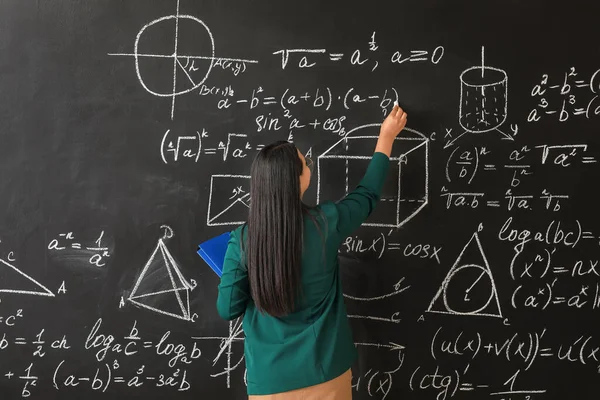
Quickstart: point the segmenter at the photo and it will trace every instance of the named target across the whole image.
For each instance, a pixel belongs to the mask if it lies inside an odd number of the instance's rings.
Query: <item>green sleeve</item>
[[[372,212],[376,204],[380,200],[381,193],[389,168],[389,160],[388,156],[380,152],[375,152],[368,166],[366,173],[355,190],[348,194],[336,204],[338,216],[338,232],[344,237],[349,235],[363,223]]]
[[[242,264],[240,256],[240,243],[236,231],[231,233],[225,257],[221,279],[218,289],[217,308],[218,313],[224,320],[232,320],[240,316],[245,312],[247,303],[250,297],[248,277],[247,270]]]

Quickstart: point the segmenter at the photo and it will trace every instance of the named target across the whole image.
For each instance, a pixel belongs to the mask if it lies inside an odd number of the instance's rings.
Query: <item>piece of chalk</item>
[[[397,101],[394,101],[394,105],[396,106],[400,106],[399,105]]]

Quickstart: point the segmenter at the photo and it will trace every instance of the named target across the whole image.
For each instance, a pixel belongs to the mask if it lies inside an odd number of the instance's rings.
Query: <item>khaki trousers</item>
[[[249,400],[352,400],[352,384],[351,386],[352,373],[350,369],[342,375],[329,381],[316,385],[308,387],[280,393],[268,395],[253,395],[249,396]]]

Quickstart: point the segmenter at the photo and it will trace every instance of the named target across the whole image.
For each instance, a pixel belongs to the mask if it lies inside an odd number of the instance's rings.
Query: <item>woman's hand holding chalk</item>
[[[381,126],[380,131],[380,137],[389,138],[394,139],[402,130],[406,124],[407,119],[407,115],[402,108],[400,108],[397,102],[394,102],[394,106],[392,110],[388,116],[384,121]]]

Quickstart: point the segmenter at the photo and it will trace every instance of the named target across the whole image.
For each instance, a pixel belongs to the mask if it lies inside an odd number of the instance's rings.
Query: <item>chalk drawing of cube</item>
[[[460,75],[461,87],[459,113],[459,123],[467,132],[476,133],[488,132],[498,128],[506,121],[507,115],[507,94],[508,78],[506,72],[500,69],[487,66],[479,66],[469,68]]]
[[[421,211],[428,203],[428,165],[429,139],[422,134],[410,128],[405,128],[395,140],[390,159],[391,163],[383,188],[380,201],[373,212],[362,226],[400,228]],[[318,157],[317,162],[317,203],[327,200],[337,201],[356,188],[363,176],[371,159],[377,142],[380,123],[360,126],[349,131],[347,135]]]

